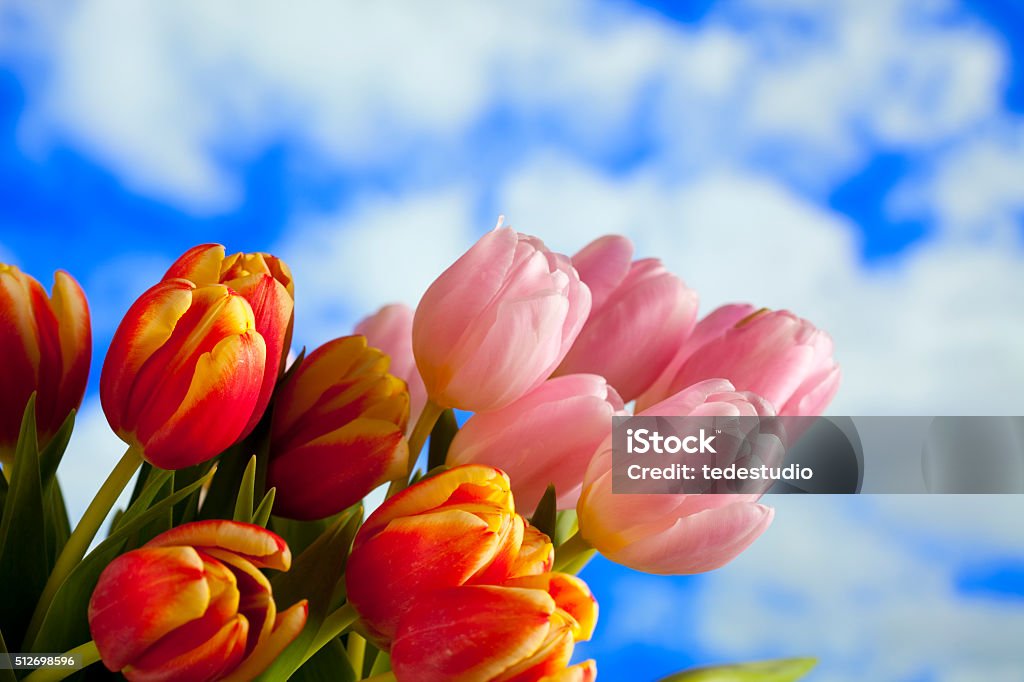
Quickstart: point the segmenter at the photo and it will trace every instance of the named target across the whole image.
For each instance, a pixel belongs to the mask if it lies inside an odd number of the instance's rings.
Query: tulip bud
[[[560,363],[580,331],[590,310],[591,296],[567,257],[549,251],[540,239],[500,227],[485,235],[431,284],[417,307],[413,328],[413,346],[416,362],[431,400],[441,406],[476,411],[492,410],[505,406],[540,385]]]
[[[425,479],[387,500],[368,518],[356,536],[346,570],[347,595],[374,640],[385,647],[392,638],[399,619],[408,608],[424,595],[439,589],[467,584],[490,584],[502,582],[510,577],[535,573],[550,568],[552,559],[550,542],[541,534],[527,532],[525,520],[515,512],[508,477],[498,470],[483,465],[464,465]]]
[[[390,372],[406,382],[409,391],[410,403],[409,424],[415,424],[426,402],[426,390],[415,364],[412,349],[412,330],[414,311],[404,304],[391,304],[383,307],[372,315],[365,318],[357,324],[354,331],[366,337],[369,344],[384,351],[390,358]]]
[[[592,310],[579,336],[557,370],[555,374],[592,373],[604,376],[626,402],[632,401],[652,384],[672,360],[681,342],[693,329],[697,311],[698,296],[677,277],[665,269],[658,259],[644,259],[629,263],[633,245],[624,237],[612,235],[595,240],[572,258],[583,282],[590,288],[594,299]]]
[[[80,406],[85,390],[91,355],[91,337],[90,318],[85,295],[75,280],[64,271],[55,273],[52,297],[47,295],[40,283],[14,266],[0,264],[0,356],[4,365],[0,375],[0,462],[8,467],[18,438],[21,421],[31,394],[36,393],[36,424],[40,444],[46,444],[71,412]]]
[[[142,547],[117,557],[102,573],[89,603],[88,616],[90,630],[104,664],[110,671],[119,671],[129,680],[232,680],[240,682],[254,679],[300,634],[308,614],[305,600],[278,614],[270,583],[259,569],[268,568],[288,571],[292,557],[285,542],[273,533],[255,525],[216,520],[191,523],[166,531]]]
[[[290,518],[307,520],[324,518],[339,512],[353,504],[379,485],[407,474],[408,446],[403,434],[408,420],[409,398],[405,383],[388,372],[389,357],[378,349],[368,347],[365,336],[341,337],[321,346],[308,356],[279,389],[272,418],[270,456],[267,478],[268,485],[276,487],[275,513]]]
[[[251,305],[255,321],[255,328],[266,344],[266,367],[257,404],[243,432],[242,438],[250,433],[263,415],[269,402],[276,382],[285,367],[293,329],[294,284],[290,270],[283,261],[269,254],[262,253],[225,255],[225,247],[215,244],[207,244],[194,247],[182,255],[168,270],[163,279],[185,279],[197,285],[222,284],[239,294]]]
[[[578,498],[584,474],[595,450],[611,432],[613,415],[623,410],[622,400],[601,376],[579,373],[552,379],[510,404],[495,411],[475,414],[461,428],[451,444],[447,459],[449,465],[476,463],[496,466],[509,474],[516,501],[523,510],[534,510],[549,484],[555,484],[559,509],[572,509]]]
[[[401,619],[391,653],[393,670],[398,681],[435,682],[472,682],[478,680],[531,682],[554,680],[592,680],[597,676],[593,660],[568,668],[575,642],[589,640],[597,617],[597,605],[585,583],[575,576],[555,573],[510,581],[502,586],[479,585],[450,588],[429,594],[413,605]]]
[[[637,409],[641,410],[696,383],[713,378],[726,378],[739,390],[757,393],[774,405],[779,416],[817,416],[824,410],[839,388],[840,371],[833,357],[833,342],[828,334],[788,311],[754,310],[752,306],[726,306],[713,312],[696,326],[690,341],[681,348],[680,355],[650,390],[637,400]]]
[[[266,363],[266,348],[263,338],[256,330],[252,309],[245,299],[224,285],[197,285],[184,279],[165,280],[145,292],[131,307],[113,337],[102,371],[100,390],[101,403],[111,427],[126,443],[138,449],[149,462],[164,469],[179,469],[208,460],[239,440],[258,407]]]
[[[611,438],[599,450],[587,471],[577,508],[581,536],[608,559],[634,569],[653,574],[689,574],[709,571],[728,563],[750,545],[771,523],[774,510],[756,503],[757,494],[612,494]],[[736,391],[728,381],[716,379],[694,385],[643,412],[639,416],[727,416],[774,417],[772,405],[759,396]]]

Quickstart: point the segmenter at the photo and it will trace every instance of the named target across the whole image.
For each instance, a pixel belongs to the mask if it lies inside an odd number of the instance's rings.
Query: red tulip
[[[392,304],[383,307],[373,314],[365,318],[356,325],[355,333],[365,335],[369,344],[384,351],[391,359],[389,371],[407,383],[410,399],[409,424],[415,424],[426,402],[426,390],[415,363],[412,350],[412,331],[414,311],[404,304]]]
[[[266,363],[266,345],[256,329],[252,310],[247,300],[224,285],[197,285],[185,280],[173,279],[156,284],[132,305],[114,335],[103,368],[100,387],[102,406],[113,430],[154,465],[167,469],[178,469],[206,461],[237,441],[251,422],[260,403]]]
[[[434,592],[417,601],[401,619],[391,652],[393,670],[399,681],[443,682],[537,682],[547,680],[595,679],[596,670],[592,661],[567,669],[576,642],[590,639],[597,616],[597,605],[585,583],[573,575],[554,573],[511,581],[503,586],[462,586]]]
[[[141,548],[118,557],[102,572],[89,604],[88,619],[92,636],[105,666],[135,682],[231,680],[238,682],[254,680],[303,629],[308,609],[305,600],[278,614],[269,582],[260,569],[289,570],[291,555],[282,538],[258,526],[228,521],[203,521],[184,525],[161,534]]]
[[[424,595],[440,589],[467,584],[495,584],[514,576],[549,570],[552,558],[550,542],[542,534],[528,532],[526,522],[515,512],[508,477],[496,469],[480,465],[468,465],[454,468],[419,482],[384,502],[366,521],[356,536],[346,572],[347,594],[373,638],[384,647],[390,641],[402,614]]]
[[[0,463],[10,464],[26,405],[32,393],[36,392],[36,423],[40,445],[49,441],[71,411],[79,407],[85,391],[91,355],[91,333],[89,312],[84,294],[75,280],[65,272],[57,271],[51,298],[38,281],[13,266],[0,264],[0,356],[4,365],[0,375]]]
[[[207,244],[194,247],[182,255],[165,274],[164,279],[185,279],[197,285],[223,284],[243,297],[251,306],[255,321],[255,329],[262,337],[266,346],[267,370],[264,374],[259,399],[242,434],[243,438],[250,433],[262,416],[269,402],[276,382],[286,363],[293,328],[294,282],[288,266],[281,260],[269,254],[262,253],[225,255],[225,247],[215,244]]]
[[[407,475],[408,445],[403,435],[408,418],[409,398],[405,382],[387,372],[389,360],[380,350],[368,347],[364,336],[348,336],[329,342],[310,354],[279,389],[272,420],[268,484],[276,488],[275,513],[289,518],[318,519],[332,515],[352,505],[380,484]]]

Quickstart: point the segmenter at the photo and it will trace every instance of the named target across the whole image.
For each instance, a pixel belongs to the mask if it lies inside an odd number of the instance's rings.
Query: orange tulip
[[[253,311],[256,331],[262,336],[266,347],[266,368],[258,402],[242,435],[248,435],[262,416],[269,402],[276,382],[284,367],[290,345],[293,326],[294,284],[290,269],[283,261],[269,254],[262,253],[225,255],[225,247],[217,244],[207,244],[194,247],[182,255],[165,274],[164,279],[185,279],[198,285],[223,284],[243,297],[250,305]]]
[[[576,642],[590,639],[597,617],[597,604],[585,583],[574,576],[561,573],[552,573],[509,581],[503,586],[463,586],[434,592],[417,601],[401,619],[391,651],[392,666],[398,681],[413,680],[417,682],[525,682],[582,680],[595,679],[596,671],[593,660],[567,669]]]
[[[252,308],[242,296],[223,285],[198,285],[179,278],[157,283],[132,305],[113,337],[102,371],[100,391],[102,405],[113,430],[151,463],[164,469],[177,469],[203,462],[230,446],[241,437],[259,408],[266,367],[266,344],[256,328]]]
[[[468,584],[498,584],[512,577],[549,571],[553,558],[550,541],[543,534],[530,530],[523,517],[516,514],[507,476],[490,466],[464,465],[425,479],[391,498],[369,516],[355,539],[346,574],[347,595],[373,638],[384,647],[392,640],[401,615],[422,597],[436,590]]]
[[[90,601],[88,615],[90,630],[104,664],[110,671],[120,671],[128,680],[142,682],[228,680],[239,682],[255,679],[303,629],[308,611],[305,600],[278,614],[269,582],[260,569],[289,570],[291,554],[283,539],[259,526],[228,521],[203,521],[183,525],[161,534],[141,548],[118,557],[102,573]]]
[[[0,375],[0,461],[9,466],[18,436],[22,417],[29,398],[34,391],[37,395],[36,420],[39,440],[42,445],[51,438],[72,410],[79,408],[85,391],[91,355],[91,336],[90,317],[84,293],[75,280],[65,272],[57,271],[51,298],[39,282],[16,267],[0,263],[0,355],[3,365]]]
[[[380,484],[407,475],[408,447],[404,435],[409,413],[409,395],[404,382],[388,372],[389,359],[382,351],[367,346],[366,338],[358,335],[340,338],[325,344],[310,354],[279,389],[272,421],[268,484],[277,488],[274,513],[294,519],[320,519],[339,512],[356,502]]]

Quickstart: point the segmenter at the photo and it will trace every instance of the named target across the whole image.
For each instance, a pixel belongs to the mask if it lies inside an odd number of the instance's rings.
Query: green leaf
[[[37,601],[42,591],[49,573],[45,526],[46,508],[41,485],[36,434],[35,399],[34,393],[26,405],[15,451],[0,530],[0,585],[4,586],[0,593],[0,628],[16,647],[20,644]]]
[[[255,483],[257,460],[256,455],[251,456],[242,476],[235,504],[233,516],[233,520],[237,522],[248,523],[252,523],[253,513],[253,507],[255,495]]]
[[[116,527],[109,536],[87,555],[60,587],[36,637],[28,649],[33,652],[58,652],[68,650],[90,639],[87,623],[87,608],[89,599],[101,572],[117,556],[123,551],[128,541],[154,521],[163,517],[178,503],[202,487],[212,474],[212,472],[192,484],[165,497],[150,506],[154,499],[171,479],[172,472],[158,470],[147,482],[134,503],[122,514]]]
[[[49,513],[46,518],[46,541],[48,556],[48,565],[51,571],[55,561],[69,538],[71,532],[70,523],[60,485],[52,484],[48,492],[44,492],[49,506]]]
[[[555,488],[553,484],[549,484],[545,491],[536,508],[533,515],[530,519],[531,524],[550,538],[554,538],[555,534],[557,518],[557,504]]]
[[[550,536],[556,547],[558,547],[578,532],[578,519],[575,509],[559,511],[557,515],[554,535]]]
[[[54,481],[56,472],[69,444],[76,418],[76,411],[72,410],[57,431],[44,448],[40,449],[39,458],[40,476],[43,489],[45,493]]]
[[[374,660],[369,673],[369,677],[387,672],[391,670],[391,662],[389,654],[384,651],[380,651]]]
[[[447,408],[440,415],[431,432],[428,445],[428,462],[427,467],[428,471],[445,464],[447,454],[451,443],[459,429],[453,410]]]
[[[259,525],[265,528],[270,519],[276,494],[276,488],[271,488],[266,494],[261,502],[253,514],[252,523]]]
[[[12,669],[0,668],[0,682],[16,682],[16,677]],[[6,646],[2,632],[0,632],[0,656],[6,657],[8,653],[8,650]],[[0,478],[4,478],[2,474],[0,474]]]
[[[0,521],[2,521],[3,510],[8,492],[9,486],[6,476],[7,471],[0,471]]]
[[[304,598],[309,600],[309,610],[306,625],[299,635],[258,679],[262,682],[274,682],[287,679],[301,664],[320,627],[332,608],[338,586],[343,583],[344,569],[355,533],[362,520],[362,504],[357,504],[339,515],[332,526],[323,533],[295,560],[290,572],[277,574],[271,581],[275,601],[281,611]]]
[[[323,647],[303,665],[288,679],[292,682],[354,682],[358,679],[349,661],[344,648],[340,641],[336,639]]]
[[[251,458],[243,448],[247,447],[245,440],[224,452],[219,457],[213,479],[199,512],[199,519],[232,519],[243,477]]]
[[[792,658],[730,665],[698,668],[678,673],[663,678],[658,682],[793,682],[801,678],[813,668],[817,662],[815,658]]]

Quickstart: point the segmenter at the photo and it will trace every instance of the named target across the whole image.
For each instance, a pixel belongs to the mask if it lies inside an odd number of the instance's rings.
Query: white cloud
[[[466,249],[478,231],[472,223],[471,197],[466,189],[458,188],[401,196],[378,195],[364,200],[350,210],[334,216],[321,216],[299,221],[276,251],[290,264],[296,279],[296,339],[313,347],[329,339],[348,333],[359,319],[387,303],[402,302],[415,305],[430,282]]]
[[[748,160],[774,143],[788,149],[778,166],[813,184],[833,180],[865,159],[864,131],[890,145],[915,148],[969,131],[997,110],[1006,61],[1001,47],[975,22],[948,19],[950,12],[942,3],[848,1],[791,8],[771,5],[749,29],[733,19],[733,11],[747,17],[750,7],[720,7],[699,27],[678,26],[649,11],[572,0],[493,5],[456,0],[424,6],[348,5],[312,0],[284,7],[270,2],[172,3],[93,0],[56,12],[36,3],[13,4],[25,34],[10,47],[9,62],[30,53],[47,68],[25,70],[30,96],[23,139],[42,148],[65,137],[109,166],[136,190],[169,199],[193,211],[229,208],[238,200],[238,179],[225,158],[247,158],[282,136],[342,167],[375,168],[401,163],[416,145],[431,140],[458,166],[466,132],[498,106],[525,120],[548,120],[568,143],[600,153],[631,143],[638,120],[650,121],[659,159],[667,168],[696,170],[716,159]]]

